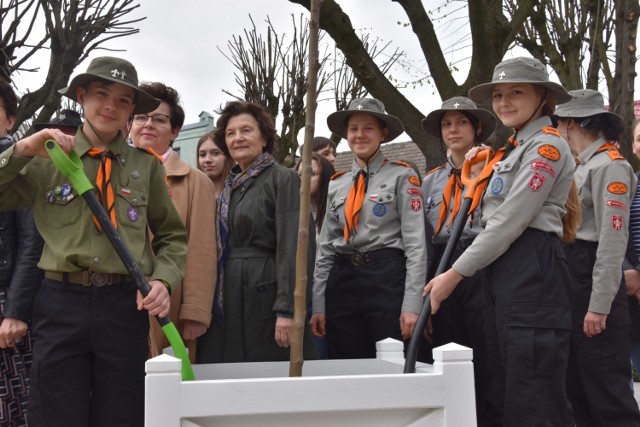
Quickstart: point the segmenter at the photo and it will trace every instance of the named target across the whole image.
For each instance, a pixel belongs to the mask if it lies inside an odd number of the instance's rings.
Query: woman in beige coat
[[[202,335],[210,325],[216,274],[215,205],[213,184],[207,175],[185,163],[171,147],[184,121],[184,112],[179,103],[179,95],[175,90],[160,83],[141,84],[142,89],[162,101],[153,113],[134,115],[131,130],[131,139],[135,146],[151,151],[162,161],[166,171],[167,183],[173,202],[186,228],[188,237],[188,248],[185,272],[181,287],[172,293],[170,316],[180,332],[189,351],[191,361],[195,362],[196,346],[196,338]],[[151,322],[150,351],[152,356],[161,353],[169,344],[157,322]]]

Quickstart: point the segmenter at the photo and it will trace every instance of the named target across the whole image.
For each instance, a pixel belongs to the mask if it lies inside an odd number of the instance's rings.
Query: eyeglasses
[[[133,117],[133,122],[138,125],[145,125],[150,118],[152,123],[152,124],[159,126],[166,125],[170,123],[170,116],[163,114],[160,113],[151,115],[147,114],[138,114]]]
[[[314,177],[319,175],[321,173],[313,170],[311,172],[311,176]],[[302,177],[303,172],[302,171],[302,170],[295,171],[299,177]]]

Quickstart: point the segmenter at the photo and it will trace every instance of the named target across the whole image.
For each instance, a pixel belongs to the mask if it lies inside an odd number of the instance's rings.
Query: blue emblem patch
[[[374,215],[381,217],[385,215],[386,213],[386,208],[384,204],[383,204],[377,203],[379,204],[374,205],[373,210]]]
[[[127,216],[130,221],[135,222],[136,222],[139,216],[138,210],[134,207],[129,207],[127,210]]]
[[[491,193],[495,195],[500,194],[503,189],[504,185],[503,181],[499,176],[492,181],[491,186]]]

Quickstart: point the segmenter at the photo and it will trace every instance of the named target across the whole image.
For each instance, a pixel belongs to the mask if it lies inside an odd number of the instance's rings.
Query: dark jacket
[[[640,305],[638,301],[634,296],[628,297],[629,313],[631,321],[631,337],[634,342],[640,340]],[[634,245],[634,237],[630,229],[629,231],[629,235],[626,254],[623,263],[623,271],[633,269],[640,270],[640,260],[636,253]],[[640,172],[636,176],[640,177]]]
[[[0,318],[11,317],[27,322],[31,319],[31,312],[33,299],[42,281],[43,273],[36,267],[41,255],[44,242],[38,232],[30,208],[24,208],[14,211],[0,212],[0,288],[6,288],[6,298],[3,312],[0,314]],[[0,152],[6,150],[14,141],[10,138],[0,138]]]

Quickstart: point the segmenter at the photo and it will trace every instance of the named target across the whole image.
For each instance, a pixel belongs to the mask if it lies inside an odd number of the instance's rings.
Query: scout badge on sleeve
[[[98,200],[93,190],[93,186],[84,173],[82,162],[74,150],[67,156],[54,140],[47,140],[45,146],[54,165],[70,180],[78,194],[82,195],[114,248],[143,296],[149,293],[150,287],[147,281],[130,251],[124,244],[113,225],[109,216]],[[186,381],[195,379],[191,364],[184,344],[175,326],[168,317],[162,317],[156,316],[177,358],[182,359],[182,379]],[[135,221],[138,217],[138,211],[131,212],[127,213],[130,220]],[[61,186],[60,192],[64,191]]]

